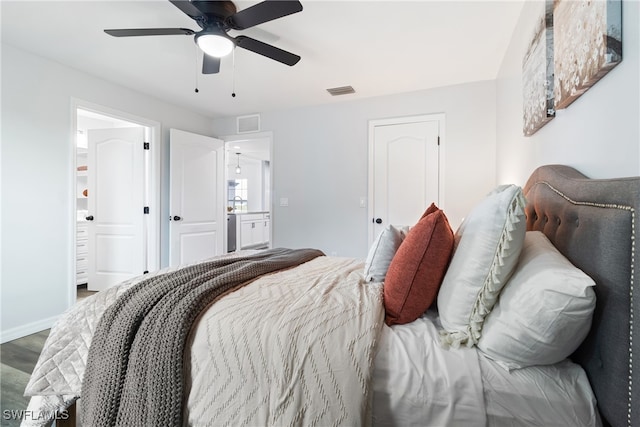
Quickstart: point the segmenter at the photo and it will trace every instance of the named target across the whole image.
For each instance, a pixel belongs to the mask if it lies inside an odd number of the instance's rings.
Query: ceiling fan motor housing
[[[226,22],[228,18],[237,12],[236,6],[230,1],[219,1],[197,0],[191,2],[197,9],[201,11],[203,16],[196,17],[194,18],[198,24],[203,30],[207,30],[214,26],[224,31],[230,28]]]

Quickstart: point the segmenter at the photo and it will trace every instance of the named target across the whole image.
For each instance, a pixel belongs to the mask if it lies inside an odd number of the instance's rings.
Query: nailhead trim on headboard
[[[628,409],[627,418],[628,426],[632,427],[632,401],[633,379],[633,337],[634,315],[634,291],[635,267],[634,263],[635,257],[635,208],[628,206],[613,204],[605,204],[590,202],[581,202],[575,201],[568,197],[558,190],[554,188],[551,184],[545,181],[538,182],[545,185],[554,192],[572,204],[624,210],[631,212],[631,254],[630,293],[630,307],[629,326],[630,330],[629,337],[629,365],[628,388]]]
[[[632,213],[632,237],[631,235],[632,245],[631,279],[630,288],[630,299],[631,303],[630,318],[630,344],[629,355],[630,359],[629,366],[629,400],[628,404],[629,408],[628,413],[628,423],[631,427],[632,406],[631,408],[632,396],[632,389],[633,383],[632,379],[633,369],[633,353],[632,349],[633,343],[633,332],[634,310],[633,311],[634,295],[633,291],[634,289],[634,264],[633,260],[635,259],[635,214],[634,209],[631,209]]]

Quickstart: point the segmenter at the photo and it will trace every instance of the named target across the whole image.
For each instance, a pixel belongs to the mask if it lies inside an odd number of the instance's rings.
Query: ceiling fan
[[[240,47],[290,66],[294,65],[300,60],[299,56],[271,45],[243,35],[232,37],[226,33],[230,30],[244,30],[260,24],[302,11],[302,4],[296,0],[266,0],[238,12],[232,1],[178,0],[168,0],[174,5],[198,24],[201,30],[197,32],[186,28],[114,29],[105,29],[105,33],[117,37],[168,35],[195,35],[194,41],[204,51],[202,74],[213,74],[219,72],[221,58],[231,53],[235,46]]]

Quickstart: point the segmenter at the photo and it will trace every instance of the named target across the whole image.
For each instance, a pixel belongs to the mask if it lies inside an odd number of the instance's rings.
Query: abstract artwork
[[[553,8],[553,35],[555,71],[554,87],[555,109],[564,109],[585,92],[622,60],[622,13],[620,0],[593,0],[589,1],[555,0]]]
[[[530,136],[555,117],[554,102],[554,62],[553,17],[553,0],[547,0],[545,4],[545,13],[540,18],[535,28],[534,35],[529,45],[523,60],[523,132],[525,136]]]

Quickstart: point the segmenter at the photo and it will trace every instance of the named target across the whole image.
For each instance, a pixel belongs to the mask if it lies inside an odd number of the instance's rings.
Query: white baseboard
[[[0,332],[0,343],[4,343],[10,341],[35,333],[51,328],[55,322],[59,317],[60,317],[59,315],[44,319],[14,328],[8,330],[4,330]]]

